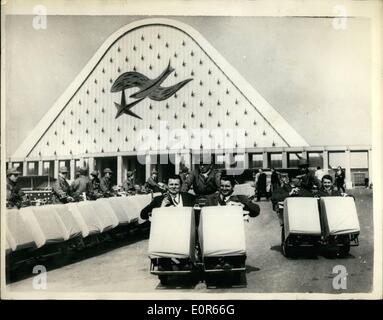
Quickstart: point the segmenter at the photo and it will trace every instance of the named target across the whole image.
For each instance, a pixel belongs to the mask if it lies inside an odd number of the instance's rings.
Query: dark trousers
[[[344,190],[343,191],[343,193],[345,193],[344,182],[340,181],[337,181],[336,184],[338,191]]]
[[[266,189],[258,189],[257,192],[257,201],[260,201],[261,197],[266,197],[268,200],[268,195]]]

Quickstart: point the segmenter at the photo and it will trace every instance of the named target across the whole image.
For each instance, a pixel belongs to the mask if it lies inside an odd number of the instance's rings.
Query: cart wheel
[[[217,279],[216,275],[212,273],[207,273],[209,274],[205,274],[205,282],[207,287],[211,287],[216,285],[217,283]]]
[[[288,245],[285,238],[285,233],[284,226],[282,226],[281,231],[281,243],[282,253],[285,257],[290,258],[294,257],[293,251],[295,249],[289,246]]]
[[[161,285],[167,285],[168,283],[168,276],[166,275],[159,275],[158,277],[160,281]]]
[[[245,285],[247,284],[246,275],[246,271],[239,271],[234,274],[234,283],[238,285]]]
[[[348,242],[346,243],[344,243],[342,247],[341,245],[339,248],[339,255],[345,257],[343,256],[348,256],[350,251],[350,243]]]

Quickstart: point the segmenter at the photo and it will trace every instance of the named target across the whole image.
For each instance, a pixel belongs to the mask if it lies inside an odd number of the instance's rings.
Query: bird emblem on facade
[[[161,85],[166,79],[175,69],[172,68],[169,61],[168,65],[164,71],[155,79],[151,79],[141,73],[134,71],[125,72],[118,77],[111,87],[111,92],[121,92],[121,102],[119,103],[114,102],[117,109],[116,119],[124,114],[138,118],[142,120],[142,118],[131,110],[133,107],[146,98],[156,101],[163,101],[169,98],[193,79],[189,78],[179,82],[174,85],[167,87],[162,87]],[[127,104],[125,94],[125,89],[139,87],[138,91],[130,95],[130,98],[137,99],[132,102]]]

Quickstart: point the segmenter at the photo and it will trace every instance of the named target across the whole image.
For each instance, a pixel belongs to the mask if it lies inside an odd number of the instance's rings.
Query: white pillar
[[[91,157],[88,159],[88,163],[89,175],[95,168],[95,162],[93,157]]]
[[[328,152],[329,151],[325,150],[323,152],[323,169],[326,174],[328,173]]]
[[[268,168],[268,154],[267,152],[263,152],[263,164],[262,168],[264,169]]]
[[[352,184],[351,169],[350,164],[350,150],[347,149],[345,152],[345,179],[346,189],[352,189],[353,185]]]
[[[59,168],[59,162],[56,158],[54,161],[54,178],[56,179],[58,178]]]
[[[126,177],[127,177],[128,165],[128,159],[126,157],[122,157],[122,181],[123,183]],[[135,169],[131,170],[134,171],[134,170]]]
[[[244,167],[245,171],[247,169],[249,169],[249,153],[245,152],[244,153]]]
[[[282,153],[282,168],[284,169],[288,168],[288,162],[287,153],[288,152],[284,151]]]
[[[177,176],[180,172],[180,167],[181,157],[181,153],[180,155],[177,151],[177,153],[175,153],[174,158],[175,164],[174,162],[175,168],[175,174],[177,174]]]
[[[151,156],[150,154],[146,154],[145,159],[146,159],[145,164],[145,181],[150,177],[151,173]]]
[[[27,161],[23,161],[23,174],[22,172],[23,176],[27,176]]]
[[[43,175],[43,162],[44,161],[40,160],[38,162],[38,174],[39,176]]]
[[[76,160],[72,159],[70,161],[70,180],[74,180],[75,178],[75,161]]]
[[[226,170],[230,170],[230,166],[232,162],[231,159],[232,161],[232,154],[228,152],[226,152],[224,158],[225,168]]]
[[[122,156],[117,156],[117,185],[122,185],[123,180],[122,171]]]

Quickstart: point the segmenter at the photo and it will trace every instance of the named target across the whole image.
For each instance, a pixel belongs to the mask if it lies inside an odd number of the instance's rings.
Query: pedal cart
[[[321,215],[324,238],[325,239],[324,244],[330,247],[337,247],[340,255],[349,255],[350,247],[359,245],[358,237],[360,232],[360,227],[357,213],[354,198],[352,197],[321,197],[320,202]]]
[[[283,255],[287,257],[294,257],[297,252],[297,248],[302,247],[307,247],[307,246],[316,248],[320,244],[322,232],[321,229],[320,217],[318,205],[318,201],[316,198],[294,197],[286,198],[283,205],[283,211],[281,212],[282,208],[279,208],[280,221],[283,222],[281,230],[281,246]]]
[[[201,212],[199,228],[199,241],[206,282],[208,286],[214,283],[218,275],[230,274],[236,276],[237,280],[240,280],[246,276],[246,268],[245,264],[246,258],[246,249],[243,211],[241,207],[237,206],[216,206],[212,207],[206,207],[202,208]]]
[[[195,221],[193,208],[189,207],[175,208],[177,207],[167,207],[163,208],[157,208],[152,211],[149,245],[150,270],[151,274],[157,275],[162,285],[167,285],[170,276],[180,275],[191,276],[197,270],[196,266],[195,237]]]

